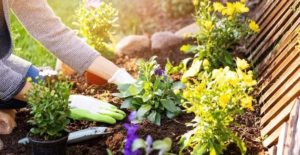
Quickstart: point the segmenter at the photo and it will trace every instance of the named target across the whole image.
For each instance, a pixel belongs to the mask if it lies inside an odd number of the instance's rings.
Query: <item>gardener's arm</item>
[[[99,53],[85,43],[83,40],[76,36],[75,32],[66,27],[54,13],[47,3],[47,0],[14,0],[11,4],[12,9],[21,22],[22,22],[28,31],[57,57],[65,63],[81,74],[88,70],[92,72],[96,73],[102,77],[108,79],[110,74],[111,75],[114,73],[118,67],[104,58],[99,55]],[[105,61],[101,63],[99,63],[96,59],[103,61]],[[92,65],[94,64],[100,64],[99,66]],[[108,66],[100,66],[103,64]]]
[[[9,67],[1,60],[0,61],[0,76],[1,74],[0,83],[0,100],[5,101],[9,100],[12,98],[21,91],[25,84],[25,80],[23,76],[19,73],[13,70]]]

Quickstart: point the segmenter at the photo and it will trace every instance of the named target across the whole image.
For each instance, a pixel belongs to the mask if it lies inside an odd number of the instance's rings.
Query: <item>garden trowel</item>
[[[70,133],[68,139],[67,143],[70,144],[78,143],[81,142],[95,138],[100,136],[106,134],[110,133],[110,128],[104,127],[91,127],[89,128],[77,131]],[[22,144],[25,145],[29,143],[29,141],[27,137],[18,141],[18,144]]]

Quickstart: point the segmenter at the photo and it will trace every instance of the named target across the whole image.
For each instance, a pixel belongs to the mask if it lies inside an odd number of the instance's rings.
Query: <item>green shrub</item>
[[[113,52],[114,50],[111,44],[113,40],[112,35],[112,31],[116,24],[115,24],[118,18],[118,14],[117,10],[113,8],[111,3],[107,4],[103,2],[100,2],[100,5],[96,7],[87,7],[86,5],[87,1],[83,0],[83,3],[77,11],[78,24],[79,28],[79,32],[82,36],[86,38],[87,43],[89,44],[106,57],[111,58],[113,57]]]
[[[139,65],[139,76],[137,81],[133,84],[118,85],[119,94],[114,94],[117,96],[126,99],[122,104],[121,108],[124,108],[136,111],[137,109],[137,116],[138,120],[146,119],[160,126],[161,120],[161,116],[165,114],[168,118],[172,118],[178,115],[182,111],[179,107],[181,99],[180,95],[178,93],[183,87],[182,82],[174,82],[170,76],[166,74],[164,70],[160,68],[160,67],[155,60],[155,57],[153,57],[147,62],[141,61]]]
[[[30,131],[32,135],[42,138],[46,140],[62,137],[66,130],[66,126],[69,122],[70,111],[69,106],[69,100],[71,84],[65,81],[68,80],[60,74],[57,78],[46,78],[45,81],[41,80],[37,83],[32,83],[33,87],[27,94],[29,104],[32,108],[31,115],[32,116],[29,122],[32,126]]]
[[[192,0],[160,0],[160,4],[163,11],[165,11],[168,16],[172,17],[176,17],[183,16],[189,14],[193,12],[194,8]]]

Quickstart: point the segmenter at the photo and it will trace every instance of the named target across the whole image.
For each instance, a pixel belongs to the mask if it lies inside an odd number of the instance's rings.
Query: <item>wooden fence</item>
[[[254,65],[259,77],[257,94],[259,103],[261,106],[261,125],[262,127],[261,134],[264,138],[263,145],[268,148],[269,154],[276,155],[300,155],[300,109],[299,111],[300,103],[300,51],[298,47],[300,36],[299,38],[300,18],[300,0],[263,0],[257,8],[253,17],[261,27],[259,34],[248,39],[247,47],[248,53],[248,58]]]

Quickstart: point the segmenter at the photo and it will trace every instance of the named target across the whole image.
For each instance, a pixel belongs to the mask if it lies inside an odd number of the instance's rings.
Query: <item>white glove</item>
[[[122,84],[131,84],[137,81],[123,68],[120,68],[122,69],[117,70],[114,74],[108,81],[109,83],[113,83],[117,85]]]
[[[115,106],[106,102],[101,101],[92,97],[85,96],[81,95],[70,95],[69,99],[70,103],[69,105],[71,110],[71,114],[70,118],[77,120],[86,120],[102,122],[112,124],[116,123],[116,120],[121,120],[125,118],[126,117],[126,113],[121,110],[120,110]]]

